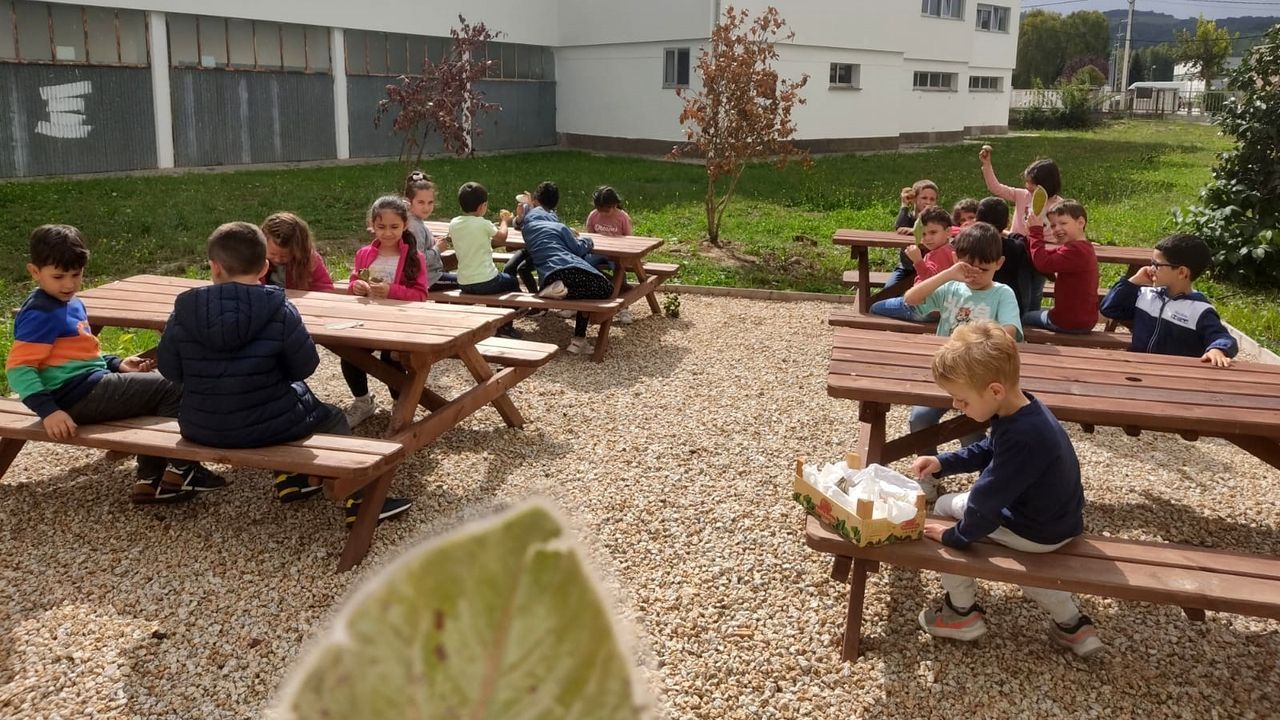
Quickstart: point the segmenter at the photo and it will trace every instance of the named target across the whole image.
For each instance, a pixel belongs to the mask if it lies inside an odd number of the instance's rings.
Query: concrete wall
[[[84,67],[0,63],[0,178],[126,170],[155,167],[156,157],[151,87],[148,68]]]

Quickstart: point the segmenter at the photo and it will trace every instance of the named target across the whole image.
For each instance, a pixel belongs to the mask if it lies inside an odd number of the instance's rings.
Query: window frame
[[[975,29],[979,31],[1008,34],[1009,19],[1011,14],[1011,7],[996,5],[988,3],[977,3],[975,13]],[[990,13],[990,27],[981,27],[981,17],[984,12]],[[998,21],[1003,16],[1003,28]]]
[[[684,89],[690,86],[692,74],[692,56],[691,47],[663,47],[663,66],[662,89]],[[684,83],[680,82],[681,69],[680,58],[682,52],[684,56]],[[669,76],[667,58],[672,57],[672,62],[670,66],[671,72]]]
[[[979,75],[970,75],[968,79],[968,88],[969,92],[993,93],[1000,93],[1004,92],[1004,78],[1001,76]],[[979,81],[977,85],[975,87],[975,81]]]
[[[299,73],[308,74],[332,74],[332,50],[330,34],[326,27],[292,23],[178,13],[167,13],[165,23],[169,46],[169,67],[175,68],[245,72]],[[294,29],[301,34],[305,68],[286,68],[284,60],[284,44],[286,29]],[[216,43],[226,55],[224,60],[207,66],[204,62],[205,51],[202,25],[208,24],[216,35],[216,28],[220,23],[222,43]],[[178,58],[191,49],[174,40],[173,23],[189,23],[195,28],[196,58],[194,62]],[[249,30],[247,37],[241,37],[237,43],[236,64],[232,64],[232,23]],[[253,61],[251,65],[240,62],[245,49],[252,49]],[[328,61],[320,67],[315,61],[323,56]]]
[[[829,77],[828,90],[861,90],[860,75],[861,66],[857,63],[833,62],[829,64]],[[840,82],[839,77],[839,70],[842,68],[849,68],[849,78],[848,82]],[[831,80],[834,74],[835,79]]]
[[[965,16],[965,0],[922,0],[921,7],[921,16],[946,20],[963,21]],[[933,12],[933,7],[937,7],[937,13]]]
[[[0,32],[7,33],[10,39],[5,48],[12,48],[12,58],[0,58],[0,63],[144,68],[150,66],[151,58],[150,44],[144,19],[141,40],[145,48],[145,59],[141,62],[127,62],[122,59],[125,47],[133,48],[137,43],[121,37],[121,28],[128,34],[135,24],[128,22],[138,14],[145,18],[144,11],[127,8],[102,7],[32,1],[21,4],[37,17],[43,12],[45,24],[44,32],[38,34],[42,41],[35,46],[46,49],[49,56],[30,57],[31,49],[24,53],[21,32],[19,28],[19,13],[16,0],[0,0]],[[60,14],[69,15],[74,23],[74,16],[78,15],[79,27],[73,30],[75,44],[71,45],[84,56],[77,59],[59,59],[58,53],[57,35],[54,16],[55,10]],[[91,29],[90,18],[102,24],[110,21],[110,33],[98,33]],[[99,58],[103,44],[109,47],[114,44],[114,57]],[[96,41],[105,35],[114,39],[114,43],[100,43]],[[122,22],[121,13],[126,14]]]
[[[941,71],[926,71],[914,70],[912,91],[929,92],[958,92],[958,73]],[[935,85],[931,82],[935,76],[939,79],[940,84]],[[925,84],[919,84],[920,76],[925,76]],[[941,84],[946,79],[950,79],[950,84]]]

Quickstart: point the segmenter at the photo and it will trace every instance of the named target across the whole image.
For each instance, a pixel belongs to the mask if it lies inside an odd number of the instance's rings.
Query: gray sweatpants
[[[182,393],[181,386],[166,379],[157,372],[141,373],[109,373],[102,377],[90,393],[66,411],[77,424],[88,424],[146,416],[177,417]],[[167,462],[166,458],[138,455],[138,478],[148,481],[158,479],[164,472]]]

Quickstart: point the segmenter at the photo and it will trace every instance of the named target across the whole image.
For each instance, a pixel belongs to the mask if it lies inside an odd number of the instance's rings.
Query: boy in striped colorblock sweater
[[[76,435],[78,425],[111,421],[146,415],[177,417],[182,388],[154,372],[155,362],[147,358],[103,356],[81,300],[77,296],[89,254],[79,230],[69,225],[45,225],[34,229],[30,239],[30,261],[26,266],[36,286],[14,318],[14,341],[6,363],[7,380],[26,405],[39,416],[47,433],[54,441],[66,441]],[[137,504],[168,503],[192,499],[196,492],[224,487],[227,481],[196,463],[139,455],[136,481],[130,499]]]

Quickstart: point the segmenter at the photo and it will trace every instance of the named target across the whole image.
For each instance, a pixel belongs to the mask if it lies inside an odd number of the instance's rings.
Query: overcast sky
[[[1158,12],[1181,18],[1202,15],[1210,19],[1238,16],[1280,16],[1280,0],[1258,0],[1254,3],[1241,0],[1136,0],[1135,10]],[[1026,10],[1038,6],[1065,14],[1077,10],[1099,10],[1128,9],[1127,0],[1031,0],[1023,0],[1022,9]]]

